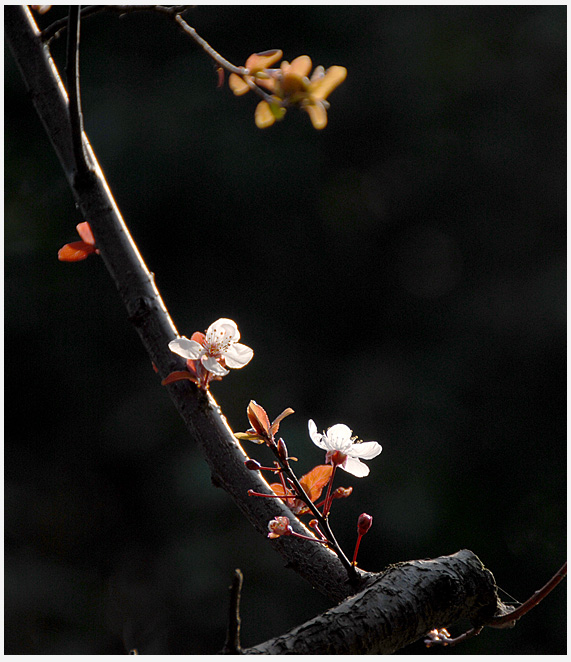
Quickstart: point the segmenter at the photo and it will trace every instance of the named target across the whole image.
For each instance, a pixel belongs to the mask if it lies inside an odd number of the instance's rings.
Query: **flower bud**
[[[283,536],[287,536],[292,534],[292,529],[290,525],[290,521],[288,517],[284,516],[278,516],[274,519],[268,523],[268,528],[270,532],[267,537],[273,539]]]
[[[288,454],[286,445],[283,439],[281,438],[280,438],[277,443],[277,452],[280,459],[283,463],[286,463],[288,458]]]
[[[249,459],[244,462],[246,468],[252,470],[260,470],[261,466],[256,460],[252,459]]]
[[[363,512],[358,519],[358,523],[357,527],[359,536],[365,535],[371,527],[373,518],[369,515]]]
[[[333,492],[331,496],[332,499],[346,498],[352,494],[353,488],[351,487],[337,487]]]

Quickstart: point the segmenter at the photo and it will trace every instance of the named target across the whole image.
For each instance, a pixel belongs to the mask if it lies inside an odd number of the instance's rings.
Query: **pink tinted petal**
[[[186,359],[190,359],[194,360],[198,359],[203,348],[199,343],[193,340],[190,340],[185,337],[181,337],[169,342],[169,349],[174,353]]]
[[[351,456],[368,460],[372,459],[380,454],[382,450],[382,446],[374,441],[368,442],[354,443],[349,452]]]
[[[236,369],[244,367],[252,358],[254,353],[252,349],[249,347],[240,343],[234,343],[223,353],[226,365],[230,368]]]
[[[229,373],[229,371],[219,364],[217,360],[211,356],[205,354],[201,359],[202,365],[210,372],[216,375],[223,376]]]
[[[339,466],[347,472],[357,477],[364,477],[368,475],[370,471],[368,466],[361,462],[358,458],[347,457],[345,463]]]
[[[313,420],[309,420],[308,425],[309,433],[310,437],[315,445],[324,450],[328,450],[328,446],[324,443],[322,434],[318,433],[316,425]]]

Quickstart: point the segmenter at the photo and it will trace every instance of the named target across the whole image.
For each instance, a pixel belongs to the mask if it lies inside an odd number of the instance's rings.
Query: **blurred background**
[[[324,459],[307,435],[307,419],[313,418],[321,430],[343,421],[362,439],[379,441],[384,449],[365,480],[342,474],[335,484],[355,487],[351,499],[336,502],[331,521],[340,544],[351,554],[360,512],[373,514],[375,524],[361,545],[360,567],[378,572],[391,563],[472,549],[494,574],[498,586],[522,602],[554,575],[566,557],[566,7],[560,6],[200,6],[186,13],[187,21],[230,61],[241,65],[251,53],[280,47],[286,60],[307,53],[316,64],[347,66],[348,79],[332,94],[328,128],[315,132],[306,114],[291,110],[283,122],[261,132],[254,125],[255,96],[234,97],[227,86],[218,90],[215,69],[201,49],[159,15],[97,15],[82,23],[81,70],[86,130],[119,205],[181,334],[202,330],[219,317],[234,318],[256,358],[211,389],[234,431],[246,429],[246,403],[255,398],[273,417],[288,406],[297,411],[280,428],[302,474]],[[284,564],[267,540],[255,533],[224,492],[211,485],[209,472],[157,378],[99,258],[77,264],[59,263],[57,249],[76,238],[75,225],[80,222],[70,191],[8,50],[5,61],[5,654],[114,654],[137,647],[141,653],[214,654],[224,645],[229,584],[235,567],[244,571],[242,642],[247,647],[282,633],[332,606]],[[566,650],[565,583],[510,631],[488,631],[452,651],[409,646],[401,654],[563,654]],[[44,27],[67,11],[58,6],[37,20]],[[52,43],[56,62],[63,67],[64,38]]]

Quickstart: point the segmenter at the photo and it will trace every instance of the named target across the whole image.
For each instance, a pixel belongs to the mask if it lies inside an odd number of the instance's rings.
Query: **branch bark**
[[[455,554],[430,560],[420,560],[397,564],[388,568],[365,590],[319,616],[283,635],[251,648],[242,650],[243,654],[389,654],[417,640],[433,628],[442,628],[462,618],[468,618],[476,626],[489,622],[494,615],[497,599],[494,577],[471,551],[463,550]]]
[[[429,561],[416,561],[393,566],[380,575],[357,570],[357,581],[351,585],[345,569],[335,554],[320,544],[284,537],[271,542],[289,566],[335,603],[345,602],[288,634],[246,651],[251,654],[300,653],[387,653],[414,641],[432,628],[445,626],[463,616],[468,616],[477,624],[484,618],[492,619],[498,603],[493,578],[471,551]],[[36,24],[26,6],[6,6],[5,11],[5,28],[7,40],[17,62],[36,109],[57,154],[83,218],[90,223],[98,248],[130,318],[161,378],[184,367],[184,361],[168,350],[168,343],[178,335],[161,297],[120,213],[85,133],[81,135],[89,172],[77,176],[67,93],[46,45],[42,44]],[[244,468],[246,454],[234,436],[213,397],[185,380],[166,387],[192,438],[199,446],[211,470],[214,483],[227,491],[247,518],[261,534],[266,535],[268,521],[278,515],[288,516],[294,530],[305,535],[313,535],[280,500],[247,497],[248,490],[272,493],[260,473]]]

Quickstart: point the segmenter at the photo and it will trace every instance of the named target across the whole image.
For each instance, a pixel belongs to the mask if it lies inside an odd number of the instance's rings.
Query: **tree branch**
[[[153,276],[145,264],[121,215],[86,135],[82,134],[84,148],[93,167],[86,178],[77,178],[72,140],[68,96],[48,49],[41,41],[39,31],[27,6],[6,6],[5,11],[5,28],[7,40],[17,62],[36,109],[61,163],[83,218],[90,223],[98,248],[126,309],[128,316],[162,379],[172,372],[184,368],[184,361],[169,350],[168,345],[178,334],[156,287]],[[267,534],[267,523],[277,515],[288,516],[295,531],[308,536],[313,535],[280,500],[254,499],[248,496],[248,489],[271,494],[270,487],[258,472],[247,470],[244,465],[247,455],[235,438],[212,395],[198,390],[195,385],[185,380],[165,387],[185,423],[193,440],[197,443],[210,467],[214,483],[227,491],[248,519],[260,533]],[[270,543],[282,554],[287,566],[295,570],[321,592],[337,603],[364,586],[368,582],[367,574],[359,571],[360,585],[353,587],[349,584],[346,571],[336,555],[322,545],[300,540],[278,539]]]
[[[430,560],[420,560],[397,564],[384,571],[371,586],[328,611],[285,634],[251,648],[243,649],[241,653],[274,655],[285,654],[389,654],[417,640],[433,628],[446,626],[462,618],[468,618],[477,627],[491,620],[497,607],[497,595],[493,576],[470,550],[463,550],[455,554]]]

